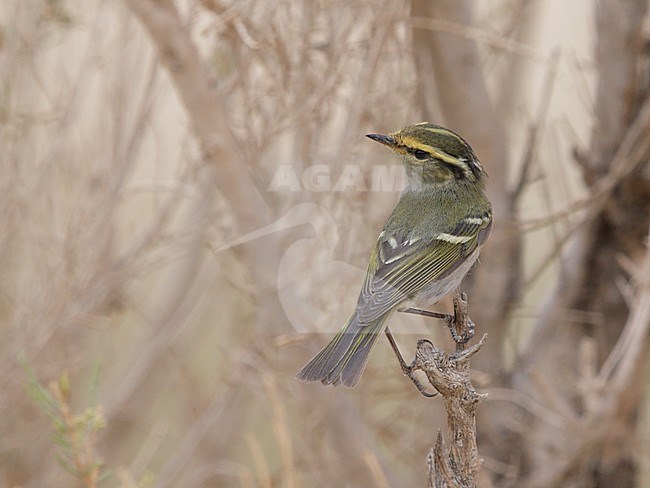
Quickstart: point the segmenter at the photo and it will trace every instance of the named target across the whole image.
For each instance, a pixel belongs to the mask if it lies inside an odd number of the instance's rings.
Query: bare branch
[[[449,354],[440,349],[427,340],[418,340],[415,358],[411,366],[401,369],[418,385],[419,381],[412,376],[417,369],[423,371],[431,384],[443,397],[446,409],[450,444],[448,452],[445,448],[440,431],[435,445],[428,457],[429,477],[429,486],[441,487],[474,487],[476,476],[483,461],[479,458],[476,440],[476,420],[475,413],[479,402],[485,399],[487,395],[477,393],[470,381],[469,367],[471,358],[478,352],[485,343],[487,335],[483,336],[479,342],[471,346],[467,346],[467,338],[472,334],[473,324],[468,315],[466,294],[457,293],[454,298],[454,314],[450,326],[456,345],[456,352]]]

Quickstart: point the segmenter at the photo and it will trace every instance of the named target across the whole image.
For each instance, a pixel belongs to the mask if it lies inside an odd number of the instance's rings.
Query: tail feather
[[[381,329],[365,334],[358,348],[352,353],[342,369],[339,377],[341,382],[348,387],[354,387],[360,380],[363,372],[368,362],[369,356],[377,339],[381,334],[383,327],[379,327]]]
[[[356,314],[354,314],[343,328],[328,345],[304,366],[296,376],[298,380],[307,382],[320,381],[325,385],[337,385],[342,383],[348,387],[353,387],[358,383],[367,364],[369,355],[378,337],[382,332],[388,317],[384,316],[369,324],[359,325]]]

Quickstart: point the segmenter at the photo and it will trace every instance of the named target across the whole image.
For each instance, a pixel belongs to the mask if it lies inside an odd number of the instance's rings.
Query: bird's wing
[[[359,296],[357,307],[357,318],[360,325],[365,325],[375,320],[402,302],[411,297],[428,284],[449,274],[461,264],[486,240],[491,228],[492,220],[489,212],[475,217],[466,217],[450,232],[438,233],[426,241],[406,238],[394,235],[381,234],[370,260],[367,276]]]

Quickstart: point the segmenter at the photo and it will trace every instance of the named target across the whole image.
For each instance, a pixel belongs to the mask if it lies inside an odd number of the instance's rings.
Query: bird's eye
[[[417,160],[422,160],[426,159],[429,155],[427,152],[419,149],[418,149],[413,152],[413,153]]]

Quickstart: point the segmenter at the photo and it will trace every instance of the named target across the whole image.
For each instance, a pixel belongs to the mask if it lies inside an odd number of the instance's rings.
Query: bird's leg
[[[411,369],[406,363],[401,354],[394,338],[388,327],[385,328],[385,333],[390,344],[399,362],[404,375],[409,376],[411,373]]]
[[[409,308],[401,308],[397,309],[398,312],[407,313],[424,316],[430,318],[436,318],[444,320],[449,320],[453,318],[453,316],[449,314],[440,313],[417,308],[407,307]]]
[[[437,395],[437,392],[430,393],[426,391],[426,387],[413,375],[413,368],[407,365],[388,327],[385,328],[385,333],[390,344],[399,362],[404,375],[409,377],[413,382],[418,390],[423,396],[428,397],[433,397]]]
[[[452,338],[456,344],[464,344],[474,337],[475,331],[475,324],[469,317],[467,309],[467,294],[458,292],[454,296],[454,314],[446,314],[415,308],[404,308],[398,309],[399,312],[408,313],[423,316],[430,318],[435,318],[444,320],[451,333]]]

